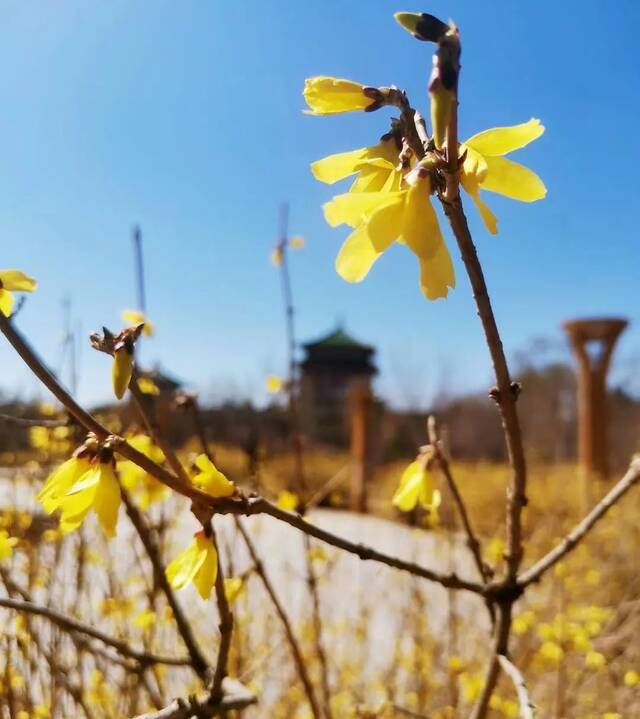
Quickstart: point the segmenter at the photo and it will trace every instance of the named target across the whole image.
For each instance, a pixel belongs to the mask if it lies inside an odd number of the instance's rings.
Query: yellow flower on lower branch
[[[392,499],[392,504],[402,511],[407,512],[413,510],[419,502],[426,509],[437,509],[441,501],[440,493],[434,486],[434,481],[431,473],[420,459],[411,463],[402,474],[399,485]]]
[[[192,478],[193,485],[215,498],[222,498],[232,496],[235,491],[235,485],[223,473],[218,470],[210,459],[204,454],[200,454],[195,461],[195,465],[200,471]]]
[[[418,259],[420,270],[420,286],[425,296],[431,300],[447,296],[449,288],[455,287],[455,275],[450,255],[441,232],[437,216],[430,201],[431,183],[427,174],[418,169],[412,175],[408,189],[392,192],[346,193],[335,197],[324,206],[325,218],[330,225],[346,224],[356,228],[344,243],[336,259],[336,270],[346,281],[359,282],[367,275],[374,262],[396,241],[408,246]]]
[[[218,563],[217,553],[213,544],[211,537],[207,537],[203,532],[198,532],[194,537],[193,543],[179,555],[167,566],[166,575],[171,586],[180,591],[192,582],[202,599],[208,599],[217,577]]]
[[[0,530],[0,561],[7,559],[11,557],[13,553],[13,548],[18,544],[18,539],[10,536],[6,530]]]
[[[242,578],[236,577],[229,578],[225,578],[224,585],[225,595],[228,603],[231,604],[235,601],[242,592],[244,588],[244,582]]]
[[[485,190],[524,202],[533,202],[546,197],[546,188],[541,179],[531,170],[502,156],[527,145],[542,135],[545,129],[538,119],[533,118],[527,122],[513,126],[492,128],[476,134],[460,145],[461,156],[466,152],[460,179],[463,187],[473,200],[490,234],[497,234],[497,219],[480,196],[480,189]]]
[[[36,288],[37,284],[36,280],[30,277],[21,271],[12,269],[0,270],[0,312],[7,317],[11,315],[14,305],[14,298],[12,292],[18,291],[23,292],[33,292]]]
[[[303,95],[310,109],[303,111],[307,114],[320,115],[326,115],[354,111],[360,111],[377,109],[380,92],[375,88],[368,87],[353,81],[326,76],[316,76],[305,80]]]
[[[170,493],[169,488],[136,464],[128,460],[118,462],[118,471],[122,485],[135,493],[142,509],[148,509],[153,503],[164,500]],[[126,442],[157,464],[161,464],[164,460],[164,455],[161,449],[157,447],[147,435],[136,435],[128,438]]]
[[[58,500],[91,468],[90,457],[86,456],[74,457],[66,461],[50,474],[41,490],[37,496],[38,501],[40,502],[47,513],[51,514],[58,506]]]
[[[57,489],[48,495],[46,507],[47,511],[60,510],[60,530],[64,533],[71,532],[81,526],[90,510],[94,511],[105,534],[109,537],[115,537],[118,512],[121,500],[120,487],[116,474],[111,450],[102,448],[99,457],[95,457],[89,464],[89,468],[62,494],[60,483]],[[68,481],[68,474],[58,482]]]

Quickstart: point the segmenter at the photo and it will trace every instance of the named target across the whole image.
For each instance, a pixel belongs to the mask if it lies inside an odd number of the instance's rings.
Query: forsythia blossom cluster
[[[420,269],[420,286],[426,298],[444,298],[455,285],[454,267],[430,198],[435,194],[442,197],[445,182],[443,173],[453,150],[458,158],[457,179],[476,205],[483,221],[490,233],[497,234],[497,219],[481,197],[480,189],[530,203],[545,196],[546,190],[540,178],[527,168],[503,156],[523,147],[540,136],[545,129],[536,118],[517,126],[493,128],[472,136],[452,150],[448,145],[447,127],[457,104],[457,57],[455,53],[457,29],[426,15],[398,13],[397,21],[419,39],[440,42],[440,50],[434,57],[434,71],[429,85],[433,136],[421,144],[420,157],[414,150],[416,129],[419,122],[404,95],[394,88],[374,88],[349,80],[322,76],[306,79],[303,95],[309,108],[308,114],[325,115],[354,111],[373,111],[387,104],[403,107],[402,118],[392,120],[391,129],[377,144],[329,156],[311,164],[311,170],[318,180],[331,184],[350,177],[355,178],[348,192],[336,196],[323,206],[325,217],[330,226],[346,225],[353,229],[336,258],[336,271],[348,282],[359,282],[366,276],[376,260],[395,242],[406,245],[417,258]]]

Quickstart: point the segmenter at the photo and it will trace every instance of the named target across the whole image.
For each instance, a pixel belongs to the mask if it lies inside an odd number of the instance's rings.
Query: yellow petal
[[[405,209],[407,202],[407,191],[398,193],[388,193],[388,199],[372,212],[366,224],[366,233],[375,251],[379,253],[384,252],[403,232],[403,220],[405,216]]]
[[[480,196],[479,188],[477,183],[471,179],[463,177],[462,184],[465,190],[471,197],[474,202],[488,231],[495,236],[498,232],[498,223],[496,217]]]
[[[90,469],[90,462],[85,458],[71,458],[65,462],[50,474],[44,485],[36,497],[41,503],[46,512],[50,514],[55,510],[58,505],[56,500],[65,494],[78,479],[86,472]]]
[[[274,394],[278,393],[283,390],[285,384],[282,378],[274,375],[268,375],[266,382],[266,386],[267,390],[270,394]]]
[[[335,265],[336,271],[346,282],[360,282],[365,278],[374,263],[381,255],[374,248],[367,234],[365,225],[361,225],[350,234],[343,244],[336,258]]]
[[[238,598],[244,587],[244,583],[242,578],[225,578],[224,583],[225,595],[229,604],[231,604]]]
[[[328,224],[334,227],[344,223],[354,228],[361,223],[376,207],[389,201],[390,197],[402,193],[374,192],[349,192],[334,197],[323,206],[325,218]]]
[[[35,279],[18,270],[7,269],[9,270],[0,270],[0,282],[3,288],[10,291],[18,291],[31,292],[35,290],[37,283]]]
[[[201,551],[204,551],[205,557],[204,561],[199,568],[193,578],[193,583],[202,599],[208,599],[210,596],[217,577],[218,567],[218,562],[217,553],[210,539],[203,536],[198,536],[195,541],[199,546]]]
[[[8,291],[0,288],[0,312],[7,317],[11,316],[14,304],[14,298],[12,294]]]
[[[299,504],[299,499],[297,495],[287,490],[283,490],[279,493],[276,504],[279,508],[289,512],[294,512]]]
[[[100,466],[92,465],[90,469],[82,475],[78,481],[68,490],[66,494],[58,499],[58,506],[61,511],[60,530],[66,534],[76,529],[82,524],[93,504],[100,480]]]
[[[136,326],[140,324],[145,324],[142,331],[145,336],[152,336],[154,333],[154,325],[142,312],[135,310],[124,310],[121,314],[124,321],[128,323],[129,326]]]
[[[373,100],[364,94],[364,85],[349,80],[323,76],[319,76],[306,79],[303,94],[310,110],[305,110],[305,114],[324,115],[353,111],[364,110],[373,104]]]
[[[462,173],[462,177],[471,177],[477,182],[481,182],[486,175],[488,169],[486,160],[481,154],[465,144],[460,145],[460,154],[466,153],[465,159],[463,164]]]
[[[392,504],[402,511],[410,511],[415,508],[419,497],[424,473],[424,469],[421,463],[416,461],[411,463],[405,470],[402,475],[397,489],[392,499]]]
[[[133,369],[133,355],[124,347],[116,351],[112,368],[112,379],[114,392],[117,399],[122,399],[131,380]]]
[[[332,184],[353,174],[358,171],[358,165],[369,157],[370,147],[365,147],[356,150],[333,154],[312,163],[310,167],[313,175],[318,180],[328,184]]]
[[[402,231],[402,237],[406,244],[419,258],[426,259],[432,257],[444,243],[436,213],[430,201],[430,181],[426,178],[419,179],[408,191]]]
[[[445,242],[442,242],[440,246],[434,255],[428,259],[419,258],[420,270],[420,284],[423,294],[430,300],[447,297],[448,289],[455,287],[455,274],[451,258]]]
[[[121,500],[120,487],[113,468],[110,463],[100,463],[100,478],[94,500],[93,506],[101,526],[107,537],[115,537],[119,506]]]
[[[395,188],[391,187],[391,183],[390,179],[396,173],[392,164],[382,160],[375,162],[365,162],[360,165],[358,176],[354,181],[349,190],[351,193],[368,192],[388,192]]]
[[[498,193],[523,202],[532,202],[544,198],[546,194],[546,188],[541,179],[532,171],[524,166],[505,158],[499,157],[486,157],[488,169],[486,177],[479,185],[482,189]]]
[[[533,118],[527,122],[513,126],[499,127],[486,130],[477,134],[466,140],[465,144],[485,156],[500,156],[521,148],[543,135],[545,129],[538,118]]]
[[[171,586],[178,590],[182,589],[192,581],[198,571],[202,566],[206,559],[206,548],[201,548],[195,539],[192,544],[180,554],[167,566],[165,574]]]
[[[225,475],[216,468],[206,455],[202,454],[196,458],[195,463],[202,471],[194,476],[193,480],[193,484],[215,498],[221,498],[233,495],[235,491],[235,487],[234,483],[227,479]]]

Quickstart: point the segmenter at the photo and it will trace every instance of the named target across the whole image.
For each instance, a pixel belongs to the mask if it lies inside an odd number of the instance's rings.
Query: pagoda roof
[[[373,351],[373,347],[359,342],[346,332],[343,328],[340,327],[317,340],[303,344],[305,348],[339,348],[358,349],[362,350]]]

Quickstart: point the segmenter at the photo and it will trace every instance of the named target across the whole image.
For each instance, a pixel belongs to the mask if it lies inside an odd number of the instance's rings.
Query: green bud
[[[423,41],[428,41],[436,43],[445,35],[449,28],[448,25],[432,15],[425,13],[398,12],[394,14],[394,18],[400,25],[417,39]]]

